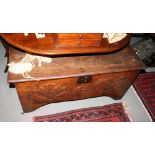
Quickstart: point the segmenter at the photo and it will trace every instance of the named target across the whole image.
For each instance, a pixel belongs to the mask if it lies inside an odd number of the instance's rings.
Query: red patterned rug
[[[97,107],[81,109],[69,111],[61,113],[44,116],[36,116],[32,118],[32,121],[35,122],[130,122],[130,120],[127,114],[126,113],[124,106],[122,103],[114,103],[114,104]]]
[[[151,72],[153,73],[149,73],[139,74],[139,75],[133,85],[137,93],[141,99],[144,105],[148,111],[154,122],[155,120],[155,72]]]

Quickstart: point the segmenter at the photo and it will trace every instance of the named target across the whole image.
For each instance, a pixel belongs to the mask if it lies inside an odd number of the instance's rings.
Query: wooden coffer
[[[141,69],[145,68],[144,64],[141,62],[131,47],[128,46],[121,50],[110,54],[105,54],[76,56],[54,57],[52,63],[48,64],[44,64],[40,67],[35,67],[29,74],[35,78],[31,79],[25,79],[22,75],[8,74],[8,83],[14,83],[17,90],[20,101],[24,112],[30,112],[42,106],[50,103],[59,102],[63,101],[76,100],[101,96],[108,96],[114,99],[121,99],[132,83],[135,79]],[[11,47],[9,49],[9,61],[18,62],[26,54]]]

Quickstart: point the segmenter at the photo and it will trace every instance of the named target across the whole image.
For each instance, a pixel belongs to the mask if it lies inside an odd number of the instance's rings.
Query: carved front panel
[[[79,77],[53,80],[49,80],[32,82],[17,83],[16,86],[24,111],[31,111],[40,107],[43,105],[54,102],[57,102],[70,100],[74,100],[93,97],[100,96],[109,96],[113,98],[117,99],[121,98],[130,86],[132,82],[135,78],[137,74],[137,72],[132,71],[134,72],[129,72],[115,73],[107,74],[93,75],[90,81],[89,81],[85,83],[78,83]]]

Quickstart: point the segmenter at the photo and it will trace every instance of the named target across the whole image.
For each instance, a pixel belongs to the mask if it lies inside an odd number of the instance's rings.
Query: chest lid
[[[32,81],[44,80],[51,79],[58,79],[62,78],[75,77],[87,75],[93,75],[107,73],[122,72],[127,71],[140,70],[145,68],[145,66],[138,57],[135,53],[130,46],[128,46],[121,50],[120,51],[108,54],[89,55],[77,56],[71,56],[57,57],[51,58],[54,60],[50,63],[42,63],[42,67],[38,67],[36,64],[29,74],[31,76],[35,78],[33,78],[28,79],[23,77],[22,74],[16,74],[8,73],[8,82],[13,83],[17,82]],[[9,47],[9,62],[19,62],[25,55],[26,54],[22,52],[15,49],[11,47]]]

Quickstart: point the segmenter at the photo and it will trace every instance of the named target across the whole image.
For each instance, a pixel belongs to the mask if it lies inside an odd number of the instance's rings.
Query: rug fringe
[[[125,111],[125,112],[127,115],[130,121],[130,122],[134,122],[134,120],[130,114],[128,112],[128,107],[126,103],[124,102],[122,102],[123,107]]]

